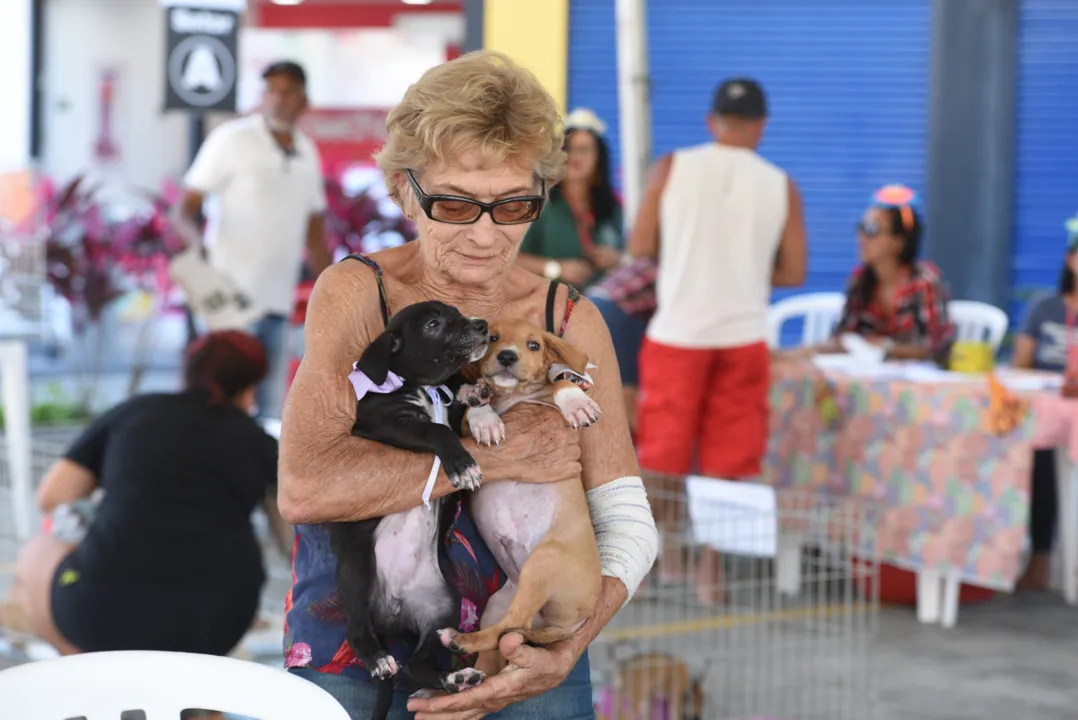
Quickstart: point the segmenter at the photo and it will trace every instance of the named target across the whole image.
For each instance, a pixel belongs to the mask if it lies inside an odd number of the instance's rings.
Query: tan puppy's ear
[[[544,340],[546,360],[548,367],[553,364],[558,363],[567,365],[572,371],[582,376],[588,372],[588,358],[586,354],[571,345],[558,336],[551,333],[544,333]]]
[[[474,383],[482,377],[481,361],[475,361],[464,366],[460,372],[461,376],[469,383]]]

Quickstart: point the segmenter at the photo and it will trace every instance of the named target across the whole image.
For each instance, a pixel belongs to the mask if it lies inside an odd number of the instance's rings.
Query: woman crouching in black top
[[[266,355],[257,339],[242,332],[228,331],[209,334],[192,344],[185,357],[184,392],[143,395],[124,402],[96,419],[47,473],[36,496],[41,512],[50,513],[59,505],[86,498],[99,486],[105,493],[83,540],[75,546],[46,533],[33,538],[19,553],[13,594],[24,608],[37,635],[64,654],[116,650],[159,650],[225,655],[243,638],[256,616],[265,577],[261,552],[249,518],[261,502],[281,545],[292,545],[276,505],[277,443],[250,416],[256,386],[266,373]]]

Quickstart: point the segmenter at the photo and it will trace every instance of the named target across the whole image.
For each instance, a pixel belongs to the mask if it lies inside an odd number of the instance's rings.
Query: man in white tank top
[[[768,437],[769,350],[766,344],[766,315],[773,286],[801,286],[806,272],[806,239],[799,191],[784,171],[756,154],[767,118],[766,98],[760,85],[749,79],[731,79],[719,85],[708,122],[715,141],[679,150],[661,159],[651,174],[629,243],[631,256],[658,258],[657,311],[648,327],[640,358],[637,445],[641,466],[650,472],[681,475],[694,470],[706,476],[734,479],[758,476]]]

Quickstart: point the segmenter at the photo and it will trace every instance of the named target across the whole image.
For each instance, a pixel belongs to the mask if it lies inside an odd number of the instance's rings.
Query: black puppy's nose
[[[508,367],[516,363],[518,359],[518,356],[516,352],[511,350],[503,350],[497,354],[497,360],[502,366]]]
[[[488,324],[486,320],[480,319],[476,319],[472,320],[472,327],[479,333],[484,334],[488,333]]]

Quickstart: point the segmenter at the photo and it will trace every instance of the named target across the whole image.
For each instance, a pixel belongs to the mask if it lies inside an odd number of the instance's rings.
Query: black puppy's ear
[[[381,385],[386,381],[392,356],[400,350],[401,344],[401,339],[392,332],[384,332],[373,341],[363,352],[357,364],[357,369],[362,372],[376,385]]]

